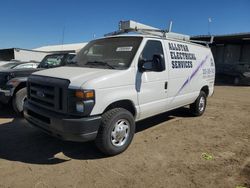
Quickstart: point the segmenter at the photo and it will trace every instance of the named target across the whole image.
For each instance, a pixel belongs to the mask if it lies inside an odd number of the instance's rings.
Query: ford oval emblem
[[[44,92],[40,91],[37,91],[36,95],[40,97],[44,98],[45,96]]]

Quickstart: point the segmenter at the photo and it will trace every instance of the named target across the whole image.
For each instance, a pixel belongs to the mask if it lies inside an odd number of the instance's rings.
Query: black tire
[[[105,154],[110,156],[119,154],[126,150],[130,144],[133,138],[135,131],[135,123],[133,115],[128,111],[126,109],[120,108],[115,108],[105,112],[102,116],[102,122],[99,129],[98,134],[95,141],[96,145],[100,151],[101,151]],[[111,137],[112,131],[113,133],[116,126],[117,128],[117,123],[122,120],[126,121],[128,125],[129,129],[126,139],[124,139],[124,144],[121,146],[115,146],[113,142],[111,141],[115,139],[112,135]]]
[[[207,101],[207,96],[205,92],[203,91],[201,91],[198,97],[194,103],[190,105],[190,109],[192,114],[195,116],[200,116],[205,112]],[[202,102],[200,101],[204,100],[204,103],[202,108],[200,107],[202,106],[200,106]]]
[[[27,87],[23,88],[17,91],[12,101],[12,105],[15,112],[20,115],[23,113],[23,106],[25,99],[26,101],[27,95],[27,88],[25,88]]]

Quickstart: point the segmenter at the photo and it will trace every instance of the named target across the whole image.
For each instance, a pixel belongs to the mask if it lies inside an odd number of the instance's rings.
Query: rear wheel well
[[[136,115],[136,110],[134,105],[132,101],[128,100],[120,100],[122,101],[117,101],[109,105],[104,111],[104,113],[108,111],[109,110],[116,108],[123,108],[127,110],[135,117]]]
[[[205,93],[207,97],[209,94],[209,87],[207,86],[203,86],[200,91],[206,92]]]

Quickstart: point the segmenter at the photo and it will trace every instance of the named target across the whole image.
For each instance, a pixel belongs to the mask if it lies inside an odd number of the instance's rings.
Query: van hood
[[[103,78],[107,75],[112,75],[120,72],[122,70],[104,69],[76,67],[60,67],[58,68],[54,68],[48,69],[41,71],[33,73],[33,75],[50,77],[64,79],[66,79],[70,81],[70,88],[79,88],[83,86],[86,82],[96,80],[94,79],[98,79],[98,80]]]

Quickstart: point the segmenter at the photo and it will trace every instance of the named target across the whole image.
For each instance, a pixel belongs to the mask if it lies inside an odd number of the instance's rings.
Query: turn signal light
[[[78,98],[85,100],[87,100],[94,99],[95,95],[93,90],[85,90],[81,91],[83,90],[79,90],[75,92],[75,96]]]

